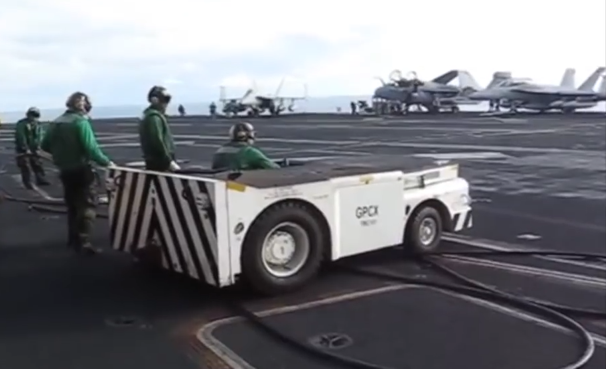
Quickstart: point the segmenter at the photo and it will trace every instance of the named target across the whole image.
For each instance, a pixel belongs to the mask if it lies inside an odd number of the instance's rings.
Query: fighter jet
[[[481,89],[467,71],[452,70],[429,81],[422,81],[418,79],[415,72],[410,72],[411,78],[404,78],[399,70],[395,70],[389,75],[390,83],[386,83],[383,79],[377,77],[383,85],[374,91],[373,98],[395,102],[402,104],[404,112],[408,112],[409,108],[414,105],[421,106],[433,113],[438,112],[443,109],[447,109],[453,112],[458,111],[458,103],[462,101],[460,98],[463,91],[470,90],[475,91]],[[454,86],[447,84],[459,76],[460,87]]]
[[[280,83],[274,95],[262,95],[257,93],[258,89],[255,82],[253,80],[253,87],[247,90],[243,96],[239,98],[233,98],[229,99],[225,97],[225,86],[221,86],[220,91],[220,102],[224,104],[222,109],[223,113],[229,116],[235,116],[245,111],[248,116],[258,116],[265,112],[269,112],[273,116],[278,115],[284,111],[294,112],[296,108],[295,102],[299,100],[307,100],[307,85],[304,85],[305,92],[304,96],[298,97],[290,97],[280,96],[280,92],[285,82],[285,78],[283,78]]]
[[[467,97],[472,100],[478,100],[499,101],[500,106],[510,109],[510,112],[516,113],[518,108],[522,108],[544,112],[554,109],[560,110],[566,113],[570,113],[580,108],[584,108],[593,106],[597,94],[592,90],[600,75],[604,72],[604,68],[600,67],[578,88],[574,88],[574,77],[575,71],[572,69],[567,69],[562,79],[560,86],[541,85],[534,83],[529,79],[521,80],[512,79],[506,80],[490,88],[472,93]]]

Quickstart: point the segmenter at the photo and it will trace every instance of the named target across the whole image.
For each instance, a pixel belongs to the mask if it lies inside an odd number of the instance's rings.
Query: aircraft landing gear
[[[564,114],[573,114],[575,112],[575,108],[565,108],[562,110]]]
[[[256,109],[252,108],[247,111],[247,116],[253,118],[251,117],[257,118],[255,117],[259,117],[260,113],[260,111]]]
[[[513,102],[512,102],[510,106],[510,108],[509,113],[512,114],[517,114],[518,112],[518,104],[517,104]]]
[[[407,115],[409,113],[410,109],[410,105],[406,103],[403,104],[402,113],[403,115]]]
[[[451,112],[451,113],[455,114],[459,112],[460,112],[460,108],[456,105],[453,105],[450,110]]]
[[[440,111],[440,106],[438,105],[433,104],[426,107],[428,109],[428,113],[433,114],[438,114]]]

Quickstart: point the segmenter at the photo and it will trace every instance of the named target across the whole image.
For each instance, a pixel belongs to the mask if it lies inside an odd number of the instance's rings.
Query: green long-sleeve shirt
[[[265,169],[275,169],[280,167],[265,155],[261,150],[245,142],[229,142],[218,149],[213,156],[212,161],[212,169],[246,170]]]
[[[171,161],[174,160],[175,148],[172,136],[166,116],[159,110],[149,107],[144,112],[139,124],[139,132],[140,144],[147,169],[160,171],[164,171],[169,169]]]
[[[40,125],[35,121],[25,118],[18,121],[15,125],[15,148],[16,152],[20,154],[28,151],[28,150],[32,152],[38,150],[40,143],[42,132]]]
[[[100,148],[97,142],[89,120],[88,116],[77,112],[68,111],[50,123],[42,139],[41,145],[41,149],[51,154],[55,165],[62,171],[72,170],[81,168],[93,162],[101,166],[106,166],[110,164],[110,161]]]

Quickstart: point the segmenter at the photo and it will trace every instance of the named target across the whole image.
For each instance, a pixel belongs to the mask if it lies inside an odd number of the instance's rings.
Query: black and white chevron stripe
[[[453,231],[455,232],[470,228],[473,226],[473,222],[472,211],[470,210],[465,212],[454,214],[452,221],[453,227]]]
[[[163,265],[166,269],[204,281],[212,285],[218,285],[219,277],[215,211],[214,204],[214,183],[202,180],[186,179],[161,175],[112,169],[108,176],[108,190],[110,229],[112,246],[116,250],[133,253],[153,242],[161,247]]]

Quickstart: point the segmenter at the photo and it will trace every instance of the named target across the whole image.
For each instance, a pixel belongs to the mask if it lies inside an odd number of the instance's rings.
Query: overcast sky
[[[2,1],[0,16],[0,110],[22,109],[27,106],[61,107],[69,93],[80,90],[90,93],[96,105],[141,104],[151,84],[165,84],[180,101],[206,100],[218,96],[218,85],[248,85],[253,77],[264,92],[273,92],[282,76],[291,77],[282,94],[302,95],[302,79],[308,83],[310,96],[370,94],[377,84],[376,76],[386,77],[392,69],[415,70],[421,79],[430,79],[450,69],[468,69],[483,86],[495,70],[511,70],[517,77],[530,77],[541,83],[558,83],[565,68],[577,68],[577,84],[583,81],[598,65],[606,63],[606,2],[602,0],[560,1],[530,0],[510,0],[506,2],[483,2],[476,0],[372,1],[308,0],[295,2],[280,0],[146,0],[20,0],[12,2]]]

